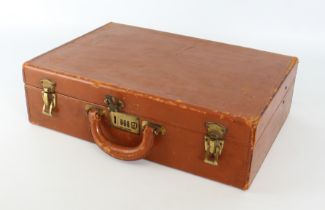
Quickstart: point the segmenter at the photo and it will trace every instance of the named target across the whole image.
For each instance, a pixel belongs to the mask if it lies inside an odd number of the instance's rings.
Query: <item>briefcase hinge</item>
[[[205,154],[204,162],[213,165],[218,165],[219,156],[223,153],[222,152],[224,145],[224,137],[226,132],[226,128],[225,127],[221,125],[216,123],[209,122],[205,124],[207,128],[207,133],[204,138]]]
[[[41,80],[42,89],[43,87],[42,94],[43,105],[42,112],[43,114],[48,116],[52,116],[52,113],[56,106],[56,96],[55,89],[56,83],[47,79],[43,79],[44,80]]]

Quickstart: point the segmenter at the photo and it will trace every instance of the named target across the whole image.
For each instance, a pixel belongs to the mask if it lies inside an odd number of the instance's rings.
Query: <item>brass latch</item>
[[[207,130],[207,134],[204,138],[205,142],[205,157],[204,162],[210,164],[214,165],[218,165],[218,160],[220,155],[221,155],[224,145],[224,137],[226,132],[226,128],[221,125],[216,123],[215,123],[210,122],[206,123]]]
[[[56,100],[55,87],[56,83],[47,79],[44,79],[40,81],[43,88],[42,93],[43,105],[42,112],[43,114],[48,116],[52,116],[52,113],[56,106]]]

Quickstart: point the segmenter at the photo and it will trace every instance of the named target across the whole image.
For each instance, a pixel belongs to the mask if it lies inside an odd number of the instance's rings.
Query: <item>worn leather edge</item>
[[[236,165],[240,167],[239,171],[233,169],[228,179],[227,176],[219,180],[220,176],[216,174],[218,170],[215,166],[203,163],[204,152],[204,148],[202,143],[203,139],[203,135],[189,131],[184,131],[184,135],[182,139],[176,138],[171,138],[170,141],[174,142],[172,139],[188,142],[190,147],[193,146],[193,142],[198,142],[199,146],[192,147],[191,151],[196,151],[197,155],[191,155],[191,158],[198,159],[205,169],[213,170],[207,174],[207,172],[201,172],[200,170],[192,171],[192,166],[185,167],[184,164],[178,165],[181,167],[174,165],[173,155],[169,156],[169,158],[160,161],[160,155],[152,156],[148,157],[148,160],[187,172],[213,180],[217,181],[240,188],[241,188],[244,182],[244,178],[246,175],[246,169],[248,166],[248,162],[246,158],[247,147],[243,148],[243,146],[235,143],[231,143],[231,148],[227,146],[224,151],[223,155],[220,160],[221,160],[228,156],[236,158]],[[87,115],[84,109],[86,103],[77,99],[58,94],[57,97],[60,104],[66,104],[66,99],[80,105],[72,112],[68,111],[72,107],[70,103],[70,108],[66,108],[59,106],[57,112],[56,111],[51,119],[41,114],[42,101],[40,95],[41,89],[29,86],[25,86],[28,90],[30,99],[32,123],[39,126],[45,127],[83,139],[90,141],[92,137],[86,133],[89,131],[88,126],[75,126],[75,124],[84,120],[78,120],[76,121],[70,120],[70,125],[64,126],[57,126],[61,129],[56,129],[57,125],[61,125],[56,120],[64,119],[65,117],[72,119],[76,119],[80,117],[80,119],[86,119]],[[168,137],[170,133],[178,136],[182,136],[182,128],[173,128],[173,132],[170,131],[172,127],[167,125],[166,127],[168,135],[160,138]],[[219,166],[224,168],[229,166],[228,164],[224,164],[224,160]],[[167,141],[161,139],[161,143],[157,138],[157,145]],[[182,158],[188,160],[186,156],[187,153],[183,153]],[[76,127],[82,128],[82,133],[76,130]],[[192,161],[188,161],[187,164],[192,165]],[[76,118],[71,117],[76,114],[77,114]],[[69,127],[73,123],[74,128]],[[152,155],[156,153],[153,149]],[[243,155],[238,156],[238,152]],[[229,162],[228,157],[225,161]],[[76,113],[84,113],[81,115]],[[192,141],[188,141],[191,137]],[[192,138],[192,133],[195,137]],[[156,146],[156,149],[161,147]],[[224,169],[219,172],[224,172]],[[173,153],[171,149],[171,154]]]
[[[250,134],[251,132],[250,138],[251,146],[255,144],[256,139],[256,131],[258,123],[259,123],[260,117],[254,119],[242,117],[243,116],[234,116],[233,114],[229,113],[217,112],[213,110],[208,110],[200,107],[196,107],[192,105],[184,103],[179,103],[178,101],[174,101],[169,99],[159,98],[161,97],[154,96],[147,94],[140,93],[136,91],[131,91],[131,92],[135,94],[138,94],[144,97],[146,97],[152,100],[153,100],[158,97],[160,102],[168,104],[168,102],[170,102],[179,106],[183,106],[184,108],[184,105],[192,108],[192,110],[203,110],[207,112],[212,112],[216,114],[219,118],[225,117],[225,116],[230,119],[235,119],[239,120],[242,124],[250,128]],[[50,70],[46,69],[42,69],[31,65],[27,63],[25,63],[23,68],[24,74],[29,70],[32,69],[37,69],[38,71],[42,71],[45,73],[49,72],[54,74],[63,75],[69,78],[77,80],[82,80],[86,82],[86,83],[90,83],[97,82],[87,78],[82,78],[75,76],[71,75],[63,74],[59,72],[54,72]],[[247,161],[249,162],[247,169],[247,183],[241,188],[244,189],[248,189],[249,185],[249,178],[252,159],[253,153],[253,151],[251,147],[246,147],[246,148],[251,151],[248,153]],[[126,89],[125,89],[108,84],[104,84],[104,86],[107,86],[114,89],[122,90],[126,91]],[[28,81],[25,80],[25,84],[33,86],[32,84],[28,84]],[[273,96],[270,100],[271,103],[272,101],[274,97]],[[100,85],[103,85],[102,82]],[[37,87],[35,88],[39,88],[41,87]],[[128,90],[129,93],[130,91],[130,90]]]
[[[254,148],[250,173],[250,183],[253,181],[266,158],[268,153],[271,149],[274,142],[282,128],[283,124],[285,123],[288,116],[290,112],[292,101],[294,89],[294,86],[291,86],[283,100],[284,105],[282,107],[282,102],[278,110],[274,115],[272,118],[272,121],[276,119],[277,120],[281,120],[280,123],[277,121],[278,123],[268,127],[271,128],[275,129],[278,124],[280,124],[281,125],[277,127],[276,132],[270,132],[275,136],[273,140],[269,141],[267,141],[267,136],[268,138],[267,131],[269,134],[270,130],[266,130],[265,134],[263,134],[265,140],[263,142],[263,140],[257,143]],[[253,171],[253,167],[254,165],[254,169]],[[253,156],[258,155],[255,157]],[[262,149],[264,148],[265,150]]]
[[[261,117],[264,113],[264,112],[259,116],[254,117],[256,118],[248,118],[240,116],[234,116],[233,114],[229,113],[218,112],[214,110],[206,110],[212,112],[217,113],[220,117],[225,115],[232,119],[237,118],[241,119],[242,122],[251,128],[251,142],[254,142],[255,145],[256,137],[256,128],[259,122]],[[52,50],[39,56],[38,57],[42,56],[54,50],[73,42],[74,41],[81,38],[86,35],[95,31],[99,30],[107,25],[106,23],[105,25],[86,34],[79,37]],[[23,64],[23,72],[25,85],[27,82],[25,76],[26,69],[32,67],[38,68],[39,67],[32,66],[29,62],[37,58],[37,57]],[[50,71],[54,73],[61,73],[59,72],[55,72],[47,69],[43,69],[43,70],[48,71]],[[181,103],[178,105],[185,105],[187,106],[189,104]],[[294,61],[295,59],[297,63],[297,58],[293,58]],[[273,99],[273,96],[270,100],[270,103]],[[267,109],[268,105],[266,105],[265,110]],[[162,99],[167,101],[169,100],[167,99]],[[177,100],[172,102],[176,102],[177,104]],[[167,32],[161,32],[164,33],[169,33]],[[71,75],[69,76],[73,77],[73,75]],[[207,40],[205,41],[209,41],[211,40]],[[200,107],[197,108],[201,109]],[[118,87],[117,87],[115,88],[120,88]],[[150,97],[155,97],[153,96],[152,96]],[[276,93],[275,91],[275,93],[274,96]]]
[[[298,63],[298,59],[296,57],[295,60],[292,65],[290,65],[291,68],[279,87],[276,91],[267,107],[263,112],[262,115],[266,113],[267,109],[270,108],[271,102],[277,102],[273,100],[276,96],[278,92],[287,80],[289,79],[289,84],[284,95],[278,103],[274,104],[274,106],[276,106],[274,111],[269,115],[272,117],[267,118],[267,125],[264,127],[262,132],[258,139],[256,139],[256,132],[258,128],[258,123],[260,123],[260,119],[257,120],[255,125],[251,127],[251,145],[248,159],[249,161],[249,167],[247,180],[246,184],[242,188],[243,190],[247,190],[255,177],[259,170],[252,176],[251,171],[252,164],[254,152],[255,152],[255,147],[259,139],[263,137],[263,133],[272,122],[272,120],[274,116],[279,109],[282,103],[283,99],[285,99],[290,91],[293,91],[294,87],[297,70]],[[275,141],[279,131],[280,131],[283,125],[281,125],[280,129],[277,133],[275,139],[274,137],[273,142]],[[289,110],[290,111],[291,106],[291,102],[290,101]],[[284,120],[283,124],[286,121]]]
[[[260,113],[259,117],[256,122],[257,125],[256,130],[256,137],[253,143],[254,144],[256,144],[262,134],[264,129],[267,127],[270,120],[272,116],[275,112],[277,108],[280,103],[281,99],[285,97],[285,96],[288,91],[288,87],[290,87],[294,82],[296,75],[298,64],[298,59],[294,57],[293,57],[287,69],[287,73],[280,84],[275,90],[274,88],[274,93],[270,98],[268,102],[265,106],[264,110]]]
[[[44,73],[44,75],[48,74],[59,75],[66,78],[67,80],[71,80],[82,81],[86,84],[91,86],[96,85],[97,87],[101,86],[101,87],[115,90],[118,92],[122,92],[141,97],[146,98],[146,99],[167,105],[171,105],[179,107],[182,109],[186,109],[193,112],[212,113],[220,119],[227,118],[233,121],[239,122],[245,126],[250,127],[253,125],[251,124],[256,122],[250,118],[238,115],[234,115],[228,112],[224,112],[208,109],[203,107],[195,106],[184,102],[176,101],[178,100],[169,99],[154,95],[141,92],[120,87],[109,83],[101,82],[95,80],[61,72],[54,71],[49,69],[37,67],[30,64],[27,61],[22,68],[26,75],[28,71],[38,71]],[[28,79],[24,84],[38,88],[41,88],[40,84],[37,85],[29,83]],[[71,95],[62,94],[67,96],[77,98]],[[104,105],[102,104],[98,104],[93,102],[89,102],[99,105]],[[57,92],[61,94],[63,93]]]
[[[144,30],[153,31],[157,33],[166,34],[164,35],[171,36],[175,36],[184,38],[188,38],[202,41],[207,42],[213,43],[217,43],[223,45],[232,46],[244,49],[248,49],[257,51],[271,54],[275,55],[279,55],[284,56],[296,58],[296,57],[283,54],[279,53],[270,52],[265,50],[257,49],[249,47],[239,45],[235,44],[230,44],[213,40],[208,39],[204,38],[195,37],[188,35],[181,34],[165,31],[160,30],[156,29],[149,28],[137,26],[121,23],[113,22],[108,23],[118,25],[130,27]],[[103,28],[105,26],[104,24]]]
[[[63,72],[47,69],[43,67],[35,66],[31,63],[36,59],[49,53],[62,47],[70,44],[79,39],[92,33],[103,29],[113,24],[122,25],[140,29],[143,29],[157,32],[158,33],[162,33],[170,36],[185,37],[204,41],[209,42],[217,43],[225,45],[234,46],[247,49],[252,49],[257,51],[266,52],[272,54],[282,55],[282,54],[265,51],[246,47],[219,42],[205,39],[188,36],[179,34],[162,31],[151,29],[124,24],[111,22],[89,32],[70,41],[53,49],[34,58],[28,61],[23,64],[23,69],[32,68],[37,68],[55,73],[62,74],[72,77],[77,78],[79,76],[71,74],[67,74]],[[247,125],[252,126],[258,123],[259,119],[263,115],[263,111],[259,116],[247,117],[238,115],[234,115],[230,113],[213,110],[208,110],[206,111],[218,113],[223,116],[229,116],[235,118],[241,118]],[[123,88],[118,87],[108,83],[100,82],[85,78],[78,78],[83,80],[95,83],[99,83],[103,85],[107,85],[113,87],[118,88],[122,90]],[[298,59],[296,57],[292,57],[292,61],[289,65],[289,69],[288,73],[290,72],[291,68],[290,68],[293,63],[297,63]],[[160,98],[166,101],[171,101],[174,103],[178,103],[176,100],[172,100],[164,98]],[[147,96],[158,97],[150,94],[141,93]],[[191,107],[192,105],[184,103],[179,104]],[[266,110],[268,106],[266,103],[264,110]],[[24,79],[25,85],[29,82]],[[196,108],[203,109],[203,107],[198,107]],[[273,97],[271,97],[270,102],[272,101]],[[282,56],[287,56],[286,54]]]

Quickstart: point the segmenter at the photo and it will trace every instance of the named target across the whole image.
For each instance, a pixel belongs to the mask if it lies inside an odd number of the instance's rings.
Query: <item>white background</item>
[[[113,1],[4,1],[0,0],[0,7],[0,210],[67,209],[71,210],[96,209],[149,209],[305,209],[325,209],[325,32],[325,5],[322,0],[290,1],[279,0],[265,1],[175,1],[123,1],[119,0]],[[146,161],[122,162],[107,156],[93,144],[47,129],[29,124],[26,111],[21,66],[23,62],[104,24],[110,21],[118,22],[182,34],[285,54],[298,56],[300,60],[294,95],[292,110],[285,124],[251,187],[247,192],[202,178]]]

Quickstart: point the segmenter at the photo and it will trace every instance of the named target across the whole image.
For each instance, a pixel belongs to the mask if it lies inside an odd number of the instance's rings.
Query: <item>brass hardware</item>
[[[119,112],[113,111],[108,112],[110,111],[108,109],[99,107],[94,105],[86,105],[85,109],[87,113],[88,112],[91,110],[96,110],[98,115],[103,116],[103,115],[108,116],[109,114],[110,121],[112,126],[119,128],[123,130],[128,131],[132,133],[139,134],[140,132],[139,120],[138,117],[131,115]]]
[[[139,118],[135,116],[119,112],[113,111],[110,112],[110,116],[111,124],[115,127],[120,128],[120,129],[128,131],[132,133],[138,134],[140,133]]]
[[[89,110],[96,110],[98,115],[103,116],[104,114],[107,118],[108,114],[111,122],[111,123],[113,126],[129,132],[138,134],[140,133],[139,118],[136,116],[131,115],[120,112],[110,111],[108,109],[99,107],[97,106],[87,104],[85,108],[86,112],[89,112]]]
[[[224,145],[224,137],[226,132],[226,128],[225,127],[221,125],[216,123],[208,122],[207,124],[206,122],[207,131],[208,131],[204,138],[205,153],[205,157],[204,162],[210,164],[214,165],[218,165],[218,160],[220,155],[221,155]]]
[[[113,96],[107,95],[106,97],[105,95],[104,103],[108,106],[110,111],[116,112],[120,112],[124,107],[124,103],[120,100],[117,98]]]
[[[100,116],[105,115],[107,114],[106,110],[100,107],[93,105],[89,105],[88,103],[85,107],[85,110],[87,113],[91,110],[96,110],[98,115]]]
[[[56,106],[56,98],[55,89],[56,83],[47,79],[44,79],[40,81],[43,88],[42,93],[43,105],[42,112],[43,114],[48,116],[52,116],[52,113]]]
[[[139,117],[128,114],[120,112],[124,107],[124,103],[120,100],[114,96],[106,95],[104,101],[108,107],[110,112],[109,113],[111,123],[113,126],[123,130],[128,131],[132,133],[139,134],[140,132],[140,128]]]
[[[139,117],[121,112],[121,111],[124,107],[124,103],[116,97],[107,95],[109,96],[105,96],[104,102],[108,107],[108,109],[93,105],[86,105],[85,109],[88,113],[89,110],[95,109],[100,116],[104,115],[110,119],[111,125],[117,128],[136,134],[140,134],[140,127],[142,130],[146,127],[144,126],[149,126],[153,128],[154,130],[154,135],[165,135],[166,131],[166,129],[160,125],[147,121],[142,121],[141,128],[140,125],[140,121]]]
[[[147,126],[149,126],[153,128],[154,129],[154,133],[156,136],[161,135],[165,135],[166,133],[166,129],[162,126],[158,124],[154,123],[144,120],[141,125],[142,130]]]

